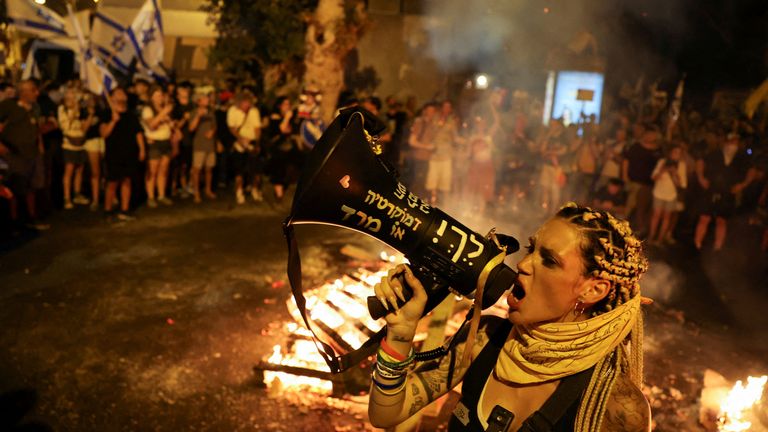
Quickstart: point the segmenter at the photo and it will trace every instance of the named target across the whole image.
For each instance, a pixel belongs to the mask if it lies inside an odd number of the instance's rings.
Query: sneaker
[[[92,211],[94,212],[99,210],[99,203],[95,202],[92,202],[89,207],[90,211]]]
[[[238,190],[237,192],[236,190],[236,200],[237,204],[241,204],[240,205],[245,203],[245,198],[244,194],[242,190]]]
[[[26,226],[31,229],[39,231],[43,231],[51,229],[51,225],[40,221],[35,220],[30,222],[26,224]]]
[[[154,199],[148,199],[147,204],[148,207],[150,208],[154,208],[158,207],[158,202]]]
[[[170,199],[166,197],[163,197],[158,199],[158,202],[164,205],[169,206],[173,204],[173,201]]]
[[[69,201],[66,201],[64,204],[64,209],[69,210],[73,209],[74,207],[74,206],[73,202]]]
[[[194,201],[195,204],[199,204],[203,201],[202,200],[200,196],[195,196],[193,201]]]
[[[90,200],[86,197],[82,195],[76,195],[73,200],[73,203],[79,205],[86,205],[90,203]]]
[[[205,195],[207,199],[214,200],[218,197],[217,196],[215,193],[211,192],[206,192]]]
[[[118,212],[116,216],[117,220],[122,221],[132,221],[136,219],[136,217],[131,215],[126,212]]]
[[[259,202],[263,201],[263,197],[261,192],[260,190],[256,188],[252,188],[251,193],[251,195],[253,199],[255,202]]]

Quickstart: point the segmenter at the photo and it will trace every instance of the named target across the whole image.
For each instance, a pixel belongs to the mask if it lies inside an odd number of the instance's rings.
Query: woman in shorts
[[[147,143],[148,167],[145,182],[148,200],[147,205],[151,208],[155,208],[158,204],[171,205],[172,201],[166,197],[166,190],[172,146],[171,147],[172,124],[171,113],[173,109],[173,104],[169,102],[165,92],[161,87],[155,86],[150,91],[150,103],[143,108],[141,114],[141,121]]]
[[[196,109],[189,123],[189,130],[192,136],[193,160],[191,174],[191,178],[194,194],[194,203],[201,203],[200,186],[200,176],[201,170],[205,169],[205,196],[209,199],[215,199],[216,195],[212,192],[212,181],[213,169],[216,163],[216,133],[217,125],[210,95],[201,93],[195,96]]]
[[[64,209],[73,209],[75,204],[87,205],[90,201],[81,193],[83,170],[88,157],[84,146],[86,132],[95,121],[95,114],[81,111],[76,92],[72,89],[68,89],[64,95],[62,104],[58,108],[58,120],[63,136],[62,148],[65,166],[62,181],[63,185]],[[75,196],[72,198],[73,188]]]
[[[676,144],[669,149],[667,157],[659,159],[652,175],[654,183],[653,192],[653,211],[650,230],[649,241],[657,243],[672,242],[671,222],[672,216],[678,209],[678,201],[687,187],[687,172],[685,160],[682,159],[682,148]]]
[[[97,121],[93,121],[89,128],[86,131],[84,148],[87,154],[89,163],[91,183],[91,204],[90,209],[94,211],[98,210],[100,200],[101,178],[101,165],[104,152],[104,141],[99,132],[99,125]],[[96,96],[90,92],[84,95],[83,103],[89,116],[97,117],[99,112],[102,112],[103,107],[99,107]]]

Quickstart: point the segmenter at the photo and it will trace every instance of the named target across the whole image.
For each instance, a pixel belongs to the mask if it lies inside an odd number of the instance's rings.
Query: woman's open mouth
[[[526,294],[526,293],[520,282],[516,280],[512,286],[512,290],[507,299],[509,306],[513,309],[517,309],[518,305],[522,301]]]

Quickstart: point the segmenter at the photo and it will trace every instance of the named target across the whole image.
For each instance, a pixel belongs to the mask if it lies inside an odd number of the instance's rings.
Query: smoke
[[[660,53],[673,54],[683,41],[690,13],[684,8],[685,0],[578,0],[566,2],[512,1],[504,0],[426,0],[427,54],[436,60],[442,72],[492,72],[506,84],[518,88],[543,90],[545,70],[554,58],[562,57],[557,50],[564,50],[585,32],[596,37],[597,55],[607,61],[606,75],[620,80],[633,80],[645,72],[649,82],[653,82],[658,74],[674,74],[676,68],[669,59],[662,58]]]
[[[659,260],[654,260],[647,272],[643,277],[641,283],[642,294],[662,303],[667,304],[672,303],[680,297],[684,290],[683,285],[684,281],[679,270],[677,271],[668,264]]]
[[[429,52],[443,70],[448,72],[480,67],[491,57],[496,55],[503,50],[505,44],[514,33],[515,27],[510,21],[521,9],[521,3],[496,0],[478,0],[476,1],[436,1],[428,3],[429,7],[427,14],[432,19],[428,24],[429,40],[428,44]]]

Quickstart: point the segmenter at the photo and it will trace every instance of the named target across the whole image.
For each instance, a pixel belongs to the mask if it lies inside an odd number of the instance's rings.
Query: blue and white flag
[[[128,73],[131,64],[136,56],[136,51],[127,31],[127,28],[111,17],[100,11],[93,13],[93,20],[90,34],[91,44],[91,48],[108,63],[124,73]]]
[[[144,4],[134,19],[128,31],[129,37],[137,52],[140,64],[144,69],[153,70],[162,62],[164,52],[163,29],[160,7],[160,0],[146,0]]]
[[[90,44],[86,40],[79,23],[70,4],[66,4],[71,19],[74,32],[78,42],[80,66],[80,78],[89,90],[95,94],[99,95],[112,90],[115,86],[115,82],[114,78],[104,63],[98,56],[94,56]]]
[[[54,11],[42,5],[36,3],[32,0],[6,0],[7,13],[9,22],[20,30],[31,33],[44,38],[68,36],[67,28],[64,19]]]

